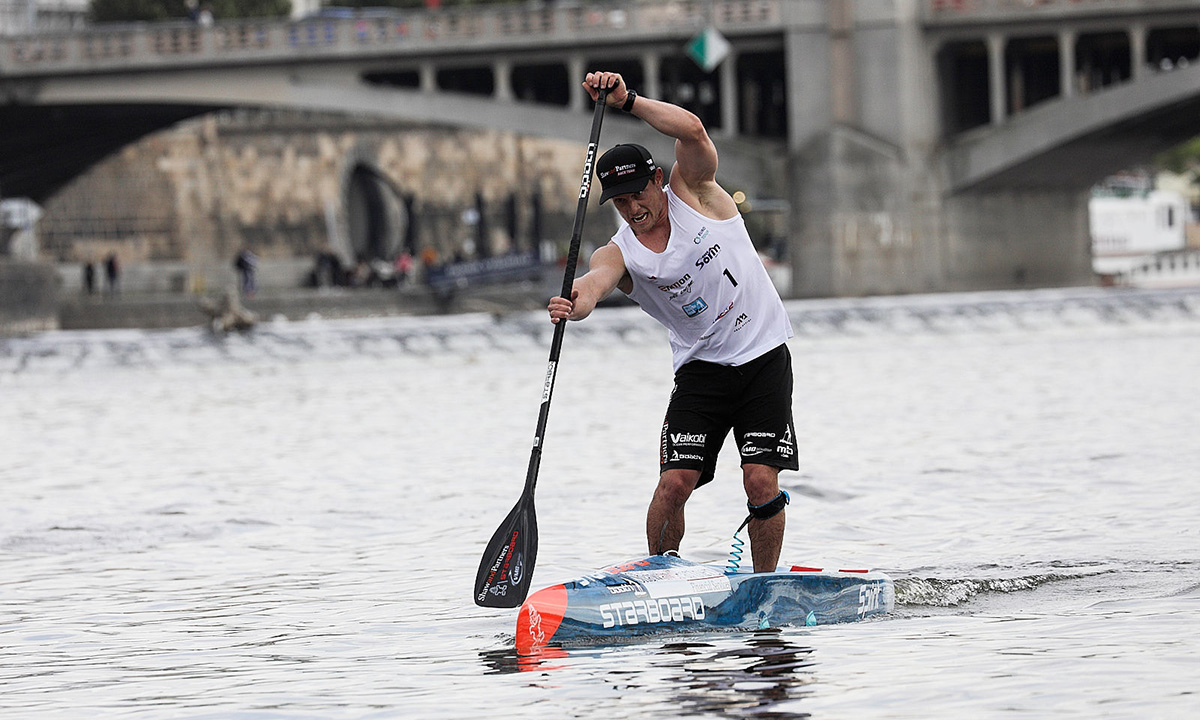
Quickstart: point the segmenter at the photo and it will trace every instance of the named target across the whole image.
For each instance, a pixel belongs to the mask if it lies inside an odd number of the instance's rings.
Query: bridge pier
[[[1036,84],[1025,88],[1022,52],[1031,54],[1042,50],[1023,39],[1016,45],[1005,29],[983,31],[971,38],[954,37],[951,56],[971,71],[975,85],[947,80],[944,45],[932,44],[919,28],[923,20],[919,6],[896,3],[894,14],[881,11],[878,5],[830,3],[823,23],[798,21],[788,30],[790,186],[794,295],[837,296],[1093,283],[1088,246],[1087,188],[1099,179],[1083,168],[1076,183],[1034,183],[956,188],[952,175],[945,174],[942,155],[954,133],[980,125],[964,127],[955,118],[967,118],[984,126],[977,131],[1004,132],[1025,105],[1025,94],[1041,92]],[[1077,31],[1069,26],[1050,35],[1057,44],[1052,78],[1059,95],[1069,98],[1075,75]],[[944,102],[982,102],[982,111],[943,110],[927,98],[941,96]]]

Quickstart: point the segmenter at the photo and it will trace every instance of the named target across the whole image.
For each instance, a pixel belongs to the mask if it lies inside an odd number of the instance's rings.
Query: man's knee
[[[685,469],[672,469],[665,471],[661,474],[655,494],[664,502],[674,507],[680,507],[685,503],[696,486],[700,476],[700,471]]]
[[[749,502],[756,505],[769,502],[779,494],[778,477],[779,469],[772,466],[755,464],[747,464],[743,466],[744,486]]]

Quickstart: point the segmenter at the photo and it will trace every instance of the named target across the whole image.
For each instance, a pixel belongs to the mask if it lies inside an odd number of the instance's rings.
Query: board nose
[[[527,599],[520,609],[517,621],[516,638],[516,650],[521,654],[533,653],[550,642],[562,621],[567,605],[567,592],[564,585],[560,584],[545,588],[536,592]]]

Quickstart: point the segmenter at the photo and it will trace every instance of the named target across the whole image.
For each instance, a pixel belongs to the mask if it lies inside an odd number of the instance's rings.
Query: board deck
[[[519,653],[530,653],[548,645],[588,644],[645,635],[731,629],[757,629],[789,625],[816,625],[854,621],[890,612],[894,606],[894,584],[886,574],[871,570],[835,570],[781,565],[775,572],[753,573],[748,569],[731,572],[718,564],[700,564],[672,556],[657,555],[628,561],[570,581],[547,587],[532,594],[519,609],[515,644]]]

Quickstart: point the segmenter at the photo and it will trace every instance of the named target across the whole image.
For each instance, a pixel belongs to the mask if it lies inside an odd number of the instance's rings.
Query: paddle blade
[[[481,560],[475,583],[474,597],[476,604],[484,607],[507,608],[519,607],[524,601],[528,594],[537,553],[538,537],[534,504],[532,493],[525,493],[496,531],[489,542]]]

